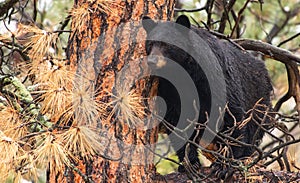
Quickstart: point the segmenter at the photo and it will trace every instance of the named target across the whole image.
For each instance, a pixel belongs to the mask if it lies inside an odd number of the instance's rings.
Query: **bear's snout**
[[[163,56],[153,55],[151,55],[147,57],[147,61],[149,66],[152,68],[159,69],[163,67],[167,64],[167,62]]]
[[[167,62],[159,48],[153,47],[150,54],[148,55],[147,59],[148,65],[151,67],[155,67],[153,68],[158,69],[164,67],[167,63]]]

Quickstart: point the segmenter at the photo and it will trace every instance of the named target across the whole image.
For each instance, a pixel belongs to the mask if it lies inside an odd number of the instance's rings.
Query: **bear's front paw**
[[[184,166],[185,165],[179,165],[178,170],[178,172],[182,173],[186,172],[186,170]]]
[[[234,168],[230,167],[227,165],[225,165],[219,162],[215,162],[211,164],[211,175],[215,175],[216,177],[225,181],[226,182],[228,182],[232,177],[235,171]]]
[[[178,170],[178,172],[182,173],[189,172],[199,171],[202,166],[201,165],[199,161],[195,162],[191,164],[192,163],[181,165],[179,165]]]

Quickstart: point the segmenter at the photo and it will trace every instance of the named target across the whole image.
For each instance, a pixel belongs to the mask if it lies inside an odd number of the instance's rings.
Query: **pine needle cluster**
[[[112,99],[109,103],[102,103],[99,107],[103,110],[101,111],[105,111],[102,116],[105,116],[106,120],[111,120],[112,118],[117,116],[118,119],[128,125],[128,127],[133,128],[143,128],[145,125],[145,120],[147,116],[147,112],[146,114],[147,109],[145,104],[146,98],[141,97],[135,89],[131,89],[122,85],[117,85],[115,89],[115,94],[110,92],[107,92],[109,97]],[[107,110],[108,108],[113,110]]]
[[[115,11],[114,12],[112,7],[122,8],[122,6],[114,0],[87,0],[88,3],[86,4],[81,5],[77,7],[72,8],[72,10],[68,13],[72,16],[73,22],[72,20],[73,24],[74,30],[84,31],[86,29],[87,23],[91,18],[91,14],[96,12],[100,12],[117,16],[116,12]]]
[[[18,41],[23,45],[25,49],[24,51],[28,52],[28,55],[31,59],[32,63],[36,68],[40,64],[44,57],[49,55],[54,54],[53,48],[56,44],[57,46],[58,37],[58,33],[56,33],[49,31],[43,30],[34,25],[27,25],[19,24],[18,27],[18,31],[16,36]]]
[[[59,33],[51,30],[44,30],[34,25],[19,24],[15,34],[17,43],[24,47],[23,52],[30,58],[22,65],[31,83],[20,81],[24,78],[8,77],[5,82],[6,87],[1,88],[0,101],[0,183],[12,177],[16,183],[24,179],[37,181],[39,177],[39,172],[46,169],[54,173],[63,172],[64,168],[68,167],[72,169],[79,159],[89,160],[97,156],[102,156],[107,141],[100,135],[104,130],[96,128],[101,120],[109,121],[115,118],[125,123],[131,128],[143,127],[146,114],[145,100],[135,88],[124,87],[125,83],[119,82],[113,91],[100,91],[108,93],[102,98],[107,98],[109,102],[99,100],[100,92],[95,85],[95,81],[90,76],[90,72],[79,64],[76,72],[70,68],[68,62],[62,53],[63,48],[61,47]],[[83,30],[90,19],[93,11],[97,10],[105,13],[112,12],[111,7],[118,6],[114,1],[102,0],[88,0],[88,6],[73,8],[70,14],[73,19],[73,30]]]

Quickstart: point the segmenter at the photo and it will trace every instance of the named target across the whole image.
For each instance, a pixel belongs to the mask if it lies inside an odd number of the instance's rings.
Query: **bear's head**
[[[142,24],[147,34],[146,47],[146,52],[148,56],[147,59],[148,63],[152,68],[159,69],[168,65],[168,61],[174,61],[182,66],[189,58],[188,52],[190,45],[189,36],[189,31],[191,27],[190,21],[186,15],[182,15],[177,18],[176,22],[155,22],[150,18],[146,16],[142,19]]]

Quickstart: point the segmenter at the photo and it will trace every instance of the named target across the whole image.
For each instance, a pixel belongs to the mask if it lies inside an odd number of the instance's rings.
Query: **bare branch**
[[[239,24],[242,18],[243,13],[247,6],[250,1],[251,0],[247,0],[242,8],[239,10],[237,19],[236,20],[235,24],[231,33],[230,37],[233,38],[235,31],[237,34],[234,36],[239,37],[239,34],[238,36],[239,31],[238,30]]]
[[[298,33],[283,41],[276,46],[280,47],[284,44],[298,37],[299,35],[300,37],[300,32]]]
[[[285,16],[284,20],[280,23],[275,23],[274,25],[267,36],[267,42],[270,44],[274,37],[275,37],[283,30],[291,19],[299,14],[300,10],[300,6],[296,4],[296,8],[291,11],[285,11],[283,7],[282,8],[281,4],[279,0],[279,4],[281,8],[281,9],[285,15]]]
[[[204,7],[192,9],[179,9],[175,8],[174,11],[177,12],[194,12],[206,10],[206,6],[204,6]]]
[[[206,23],[209,28],[210,29],[211,29],[212,17],[212,10],[214,6],[214,0],[208,0],[206,4],[206,7],[207,19]]]
[[[5,0],[5,1],[0,3],[0,17],[1,17],[6,14],[9,10],[11,8],[15,5],[13,4],[15,4],[20,0]]]
[[[229,13],[232,9],[236,1],[237,0],[231,0],[225,5],[224,3],[224,11],[221,18],[220,26],[218,30],[218,32],[223,33],[224,33],[224,32],[226,25],[227,19],[229,22]],[[223,2],[225,2],[224,0]]]
[[[264,54],[269,56],[274,59],[286,64],[290,64],[293,61],[300,63],[300,59],[299,57],[284,49],[280,48],[279,48],[268,43],[256,40],[250,39],[237,39],[233,41],[235,42],[243,47],[244,49],[249,50],[258,51],[264,53]]]
[[[297,64],[293,63],[286,65],[289,84],[289,88],[287,93],[281,98],[279,100],[276,104],[274,108],[275,111],[278,111],[283,103],[289,99],[289,98],[294,97],[295,101],[296,101],[297,109],[298,114],[300,114],[300,97],[299,92],[300,94],[299,84],[300,80],[299,76],[299,72],[297,68],[298,67]],[[298,75],[297,73],[298,71]]]

